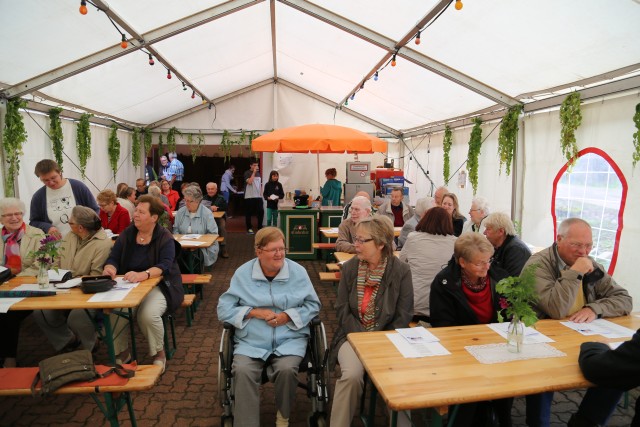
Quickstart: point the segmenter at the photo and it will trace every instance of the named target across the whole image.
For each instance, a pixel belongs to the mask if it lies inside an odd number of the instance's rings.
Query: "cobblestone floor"
[[[220,426],[221,408],[217,401],[217,383],[218,349],[221,327],[216,316],[216,306],[219,295],[225,291],[236,268],[253,257],[252,243],[254,237],[241,233],[230,233],[228,237],[228,248],[232,258],[218,260],[213,269],[213,283],[205,286],[205,298],[198,310],[193,327],[186,327],[183,314],[178,315],[176,325],[178,349],[173,359],[168,362],[167,370],[156,387],[151,391],[132,394],[138,426]],[[102,426],[107,424],[90,396],[56,396],[42,400],[29,397],[14,398],[0,397],[0,426]],[[23,324],[18,359],[21,366],[36,366],[38,361],[53,354],[53,350],[29,317]],[[326,328],[329,341],[337,325],[334,307],[336,297],[334,288],[329,284],[318,282],[318,272],[323,271],[324,263],[320,261],[306,261],[301,262],[307,269],[323,304],[321,316]],[[582,396],[582,390],[555,393],[552,420],[552,427],[564,426],[570,415],[575,412]],[[274,426],[275,412],[272,385],[263,386],[261,409],[261,425]],[[306,427],[310,404],[303,391],[299,391],[295,411],[291,418],[291,427]],[[635,391],[631,393],[631,408],[625,409],[619,406],[610,422],[611,426],[630,426],[634,403],[639,392]],[[513,409],[514,426],[524,426],[524,399],[516,398]],[[141,363],[151,363],[141,333],[136,333]],[[382,426],[388,423],[385,408],[378,407],[376,425]],[[131,425],[127,412],[123,410],[118,418],[122,426]],[[106,355],[103,349],[98,356],[98,360],[106,361]],[[358,420],[354,420],[354,425],[362,425]],[[330,383],[335,384],[335,373]]]

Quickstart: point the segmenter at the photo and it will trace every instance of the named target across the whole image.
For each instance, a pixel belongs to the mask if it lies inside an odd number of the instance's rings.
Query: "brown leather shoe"
[[[223,248],[223,250],[221,252],[220,256],[223,258],[229,258],[229,255],[226,249],[227,248]]]

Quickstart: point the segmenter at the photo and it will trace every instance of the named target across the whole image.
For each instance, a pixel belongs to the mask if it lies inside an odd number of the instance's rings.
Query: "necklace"
[[[138,232],[138,237],[137,237],[140,242],[144,242],[150,238],[150,236],[145,236],[144,238],[140,232]]]
[[[476,293],[481,291],[486,287],[487,283],[488,282],[487,277],[479,278],[477,279],[476,283],[474,283],[467,278],[467,277],[463,272],[462,277],[462,283],[469,289],[473,292]]]

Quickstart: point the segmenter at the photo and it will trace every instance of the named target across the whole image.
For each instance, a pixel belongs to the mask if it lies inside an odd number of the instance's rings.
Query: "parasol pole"
[[[320,191],[321,184],[320,177],[319,160],[319,152],[316,152],[317,164],[317,180],[318,184],[316,188],[318,188],[319,193]]]

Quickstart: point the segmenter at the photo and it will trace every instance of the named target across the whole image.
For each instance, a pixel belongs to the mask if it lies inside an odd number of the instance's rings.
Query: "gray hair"
[[[563,220],[559,226],[558,229],[558,233],[557,231],[558,236],[566,236],[567,233],[572,225],[578,224],[582,224],[590,228],[591,230],[591,225],[586,221],[580,218],[568,218],[564,220]]]
[[[203,195],[201,190],[198,186],[192,185],[188,185],[182,192],[184,197],[189,197],[196,201],[200,202],[203,198]]]
[[[25,203],[19,199],[13,197],[4,198],[0,199],[0,215],[4,214],[6,210],[14,207],[18,208],[19,211],[24,214],[25,210],[26,210]]]
[[[485,216],[486,216],[490,214],[490,210],[489,203],[487,199],[483,197],[476,197],[472,199],[472,207],[475,203],[476,208],[483,212]]]
[[[359,205],[362,208],[368,210],[370,213],[372,208],[371,205],[371,201],[365,197],[363,196],[356,196],[352,199],[351,206],[355,204]]]
[[[70,218],[74,220],[77,224],[83,227],[90,232],[94,232],[98,231],[101,227],[101,221],[99,217],[93,209],[84,206],[76,205],[72,210]]]
[[[433,197],[427,196],[428,197],[421,198],[417,200],[415,208],[415,214],[420,218],[422,218],[425,212],[429,209],[435,206],[435,200]]]
[[[454,255],[457,262],[459,263],[459,259],[462,258],[471,263],[473,256],[479,253],[484,253],[492,255],[494,254],[495,250],[493,246],[486,237],[478,233],[470,232],[465,232],[458,237],[454,244]]]
[[[389,257],[393,256],[393,251],[394,229],[393,224],[388,217],[381,215],[373,215],[375,216],[366,217],[357,224],[356,229],[357,230],[363,229],[368,232],[376,245],[382,245],[384,246],[381,251],[383,257]]]
[[[217,183],[213,182],[208,182],[205,187],[206,189],[206,186],[211,185],[217,189],[218,189],[218,187]]]
[[[161,193],[161,189],[155,185],[151,185],[148,189],[148,194],[149,194],[155,197],[160,198]]]
[[[516,231],[513,223],[511,219],[507,214],[500,212],[490,213],[484,220],[483,223],[485,227],[491,228],[496,230],[503,229],[506,235],[511,236],[516,236]]]
[[[168,156],[169,160],[176,158],[177,158],[177,156],[176,152],[172,152],[168,153]]]

